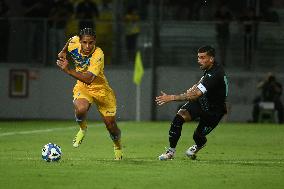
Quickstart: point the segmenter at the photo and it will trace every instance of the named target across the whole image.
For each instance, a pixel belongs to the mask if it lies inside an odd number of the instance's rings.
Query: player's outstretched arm
[[[194,86],[187,90],[187,92],[185,93],[180,94],[176,95],[169,95],[161,91],[162,95],[158,96],[157,96],[155,100],[158,105],[162,105],[169,102],[174,101],[193,101],[197,99],[203,94],[197,87],[197,85],[194,85]]]
[[[92,83],[95,78],[95,75],[90,72],[82,73],[83,72],[78,72],[75,70],[70,68],[67,60],[63,58],[62,58],[58,60],[57,61],[56,63],[62,70],[63,71],[69,75],[89,85],[90,84]]]
[[[162,105],[169,102],[174,100],[174,95],[169,95],[165,93],[162,91],[161,90],[161,94],[163,95],[157,96],[155,100],[158,105]]]
[[[156,97],[156,100],[155,100],[158,105],[162,105],[169,102],[174,101],[184,101],[189,100],[187,96],[187,93],[185,93],[177,95],[169,95],[165,93],[162,91],[161,90],[162,95]]]

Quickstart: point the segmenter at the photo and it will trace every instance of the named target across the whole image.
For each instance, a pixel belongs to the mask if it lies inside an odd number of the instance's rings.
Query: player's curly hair
[[[207,46],[203,46],[198,49],[198,53],[205,53],[206,52],[209,56],[214,57],[215,57],[215,49],[212,47],[208,45]]]
[[[81,29],[79,34],[79,38],[81,39],[83,35],[89,35],[94,37],[95,38],[96,38],[96,34],[94,30],[91,28],[83,28],[85,29]]]

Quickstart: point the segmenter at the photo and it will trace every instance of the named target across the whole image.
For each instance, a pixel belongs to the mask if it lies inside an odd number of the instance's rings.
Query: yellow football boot
[[[81,129],[80,129],[76,135],[73,140],[73,147],[78,148],[76,147],[80,147],[79,146],[82,142],[85,136],[86,131]]]
[[[122,150],[115,147],[114,146],[114,150],[115,160],[122,160],[123,154]]]

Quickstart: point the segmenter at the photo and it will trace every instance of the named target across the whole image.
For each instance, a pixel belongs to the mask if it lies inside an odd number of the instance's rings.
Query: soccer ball
[[[49,143],[45,145],[44,146],[42,149],[42,159],[48,162],[55,162],[60,160],[61,158],[62,152],[60,146],[56,145],[58,144],[51,143]]]

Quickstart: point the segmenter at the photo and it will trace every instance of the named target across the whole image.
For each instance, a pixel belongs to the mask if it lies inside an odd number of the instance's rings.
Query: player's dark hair
[[[205,53],[206,52],[209,56],[214,57],[215,57],[215,49],[213,47],[206,45],[208,46],[203,46],[198,49],[198,53]]]
[[[89,35],[94,37],[95,38],[96,38],[96,34],[94,30],[91,28],[83,28],[85,29],[81,29],[79,34],[79,38],[81,39],[83,35]]]

